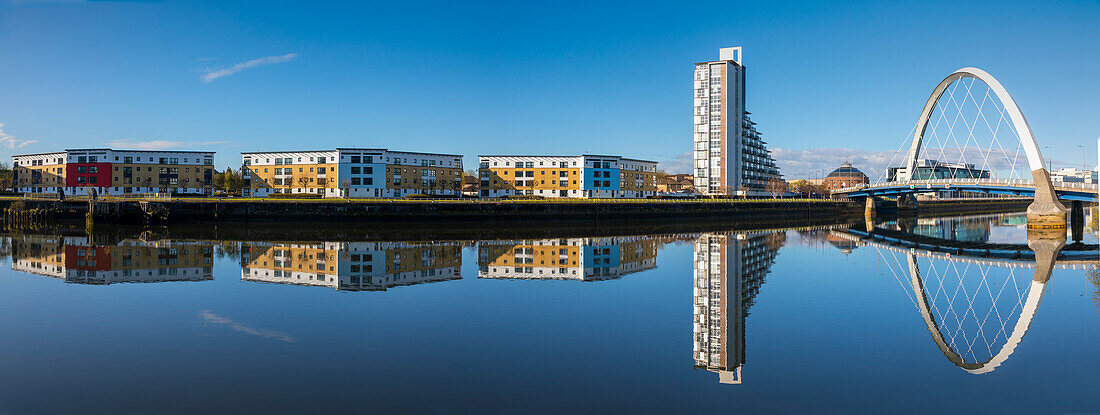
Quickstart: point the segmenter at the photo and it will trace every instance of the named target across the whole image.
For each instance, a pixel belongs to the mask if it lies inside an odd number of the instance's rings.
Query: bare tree
[[[775,198],[784,193],[788,190],[788,186],[785,180],[777,178],[773,178],[768,180],[765,184],[765,191]]]
[[[350,179],[346,179],[341,182],[341,188],[343,189],[344,197],[346,198],[350,198],[351,183]]]

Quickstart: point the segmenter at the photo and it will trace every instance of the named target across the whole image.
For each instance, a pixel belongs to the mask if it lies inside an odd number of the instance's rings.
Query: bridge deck
[[[993,194],[1023,196],[1034,196],[1035,188],[1034,182],[1029,180],[973,179],[936,179],[932,180],[918,180],[903,182],[886,182],[838,189],[831,192],[835,196],[858,197],[888,196],[946,191],[961,191]],[[1100,188],[1097,184],[1085,183],[1073,183],[1059,182],[1054,184],[1055,189],[1058,199],[1094,202],[1098,200],[1097,192]]]

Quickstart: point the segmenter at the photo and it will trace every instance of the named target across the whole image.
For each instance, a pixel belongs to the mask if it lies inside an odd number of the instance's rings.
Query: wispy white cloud
[[[263,57],[236,64],[229,67],[215,70],[208,70],[200,77],[203,82],[211,82],[219,78],[235,74],[247,69],[265,65],[275,64],[288,62],[296,58],[299,55],[296,53],[289,53],[284,55]]]
[[[899,165],[904,154],[899,155],[891,151],[862,150],[846,148],[820,148],[797,150],[781,148],[775,148],[771,151],[781,172],[787,180],[816,177],[829,173],[846,161],[851,163],[866,174],[872,181],[876,181],[884,173],[891,163]]]
[[[268,339],[276,340],[290,343],[297,342],[294,337],[284,332],[255,328],[243,325],[229,318],[218,315],[206,310],[200,310],[199,316],[204,322],[224,326],[232,330]]]
[[[215,141],[193,142],[185,142],[170,140],[149,140],[145,141],[130,139],[119,139],[113,141],[107,142],[107,146],[122,149],[149,150],[165,150],[185,148],[199,148],[203,146],[215,145],[233,143],[230,141]]]
[[[34,143],[38,142],[38,140],[23,139],[19,139],[7,133],[3,130],[4,124],[0,123],[0,146],[5,146],[10,149],[21,148]]]
[[[692,152],[685,152],[676,155],[670,160],[663,160],[659,161],[659,168],[670,174],[692,174],[694,170],[693,166],[694,164]]]
[[[904,163],[908,148],[897,151],[880,151],[843,148],[820,148],[797,150],[775,148],[772,153],[785,178],[792,179],[819,177],[830,172],[846,160],[862,171],[873,181],[884,180],[888,167],[899,167]],[[1016,148],[1002,150],[998,148],[988,149],[973,147],[960,148],[956,147],[937,148],[924,148],[918,158],[935,160],[954,163],[961,162],[972,164],[976,167],[991,171],[994,177],[1005,178],[1030,177],[1030,170],[1026,156],[1023,151]],[[1066,163],[1056,160],[1051,161],[1055,167]]]

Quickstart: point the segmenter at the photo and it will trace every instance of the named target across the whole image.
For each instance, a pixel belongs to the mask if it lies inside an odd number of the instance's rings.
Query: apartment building
[[[462,159],[461,155],[394,151],[383,149],[361,149],[339,148],[334,150],[274,152],[242,152],[242,174],[246,184],[242,196],[265,196],[282,193],[297,194],[317,194],[323,197],[401,197],[413,194],[448,196],[457,196],[461,195]]]
[[[126,240],[110,245],[96,245],[86,237],[39,236],[30,235],[12,238],[12,270],[60,279],[67,283],[89,284],[138,283],[180,281],[204,281],[213,279],[213,245],[207,242],[155,241]]]
[[[742,49],[738,47],[720,49],[720,60],[696,63],[694,71],[694,128],[693,149],[695,189],[703,194],[714,195],[764,196],[769,183],[782,178],[757,126],[751,119],[745,105],[745,68],[742,64]]]
[[[554,156],[494,155],[481,155],[479,161],[480,193],[482,197],[493,197],[527,195],[550,197],[593,198],[642,198],[657,195],[657,162],[606,155]]]
[[[457,243],[387,242],[318,242],[314,243],[254,243],[246,245],[242,252],[245,256],[241,279],[245,281],[328,287],[338,290],[355,291],[382,291],[394,287],[461,279],[461,245]]]
[[[645,236],[577,238],[528,240],[479,241],[479,278],[492,279],[540,279],[590,281],[614,279],[632,273],[656,267],[657,249],[661,243],[655,238]]]
[[[18,155],[13,156],[14,189],[21,193],[64,193],[70,195],[116,195],[136,193],[211,194],[213,189],[213,162],[214,152],[119,150],[101,148],[97,149],[70,149],[60,152]]]

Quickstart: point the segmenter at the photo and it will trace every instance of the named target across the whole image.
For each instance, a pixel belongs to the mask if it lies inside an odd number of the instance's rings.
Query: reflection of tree
[[[1100,268],[1095,268],[1087,270],[1086,274],[1089,281],[1093,285],[1094,289],[1092,296],[1093,301],[1098,308],[1100,308]]]

